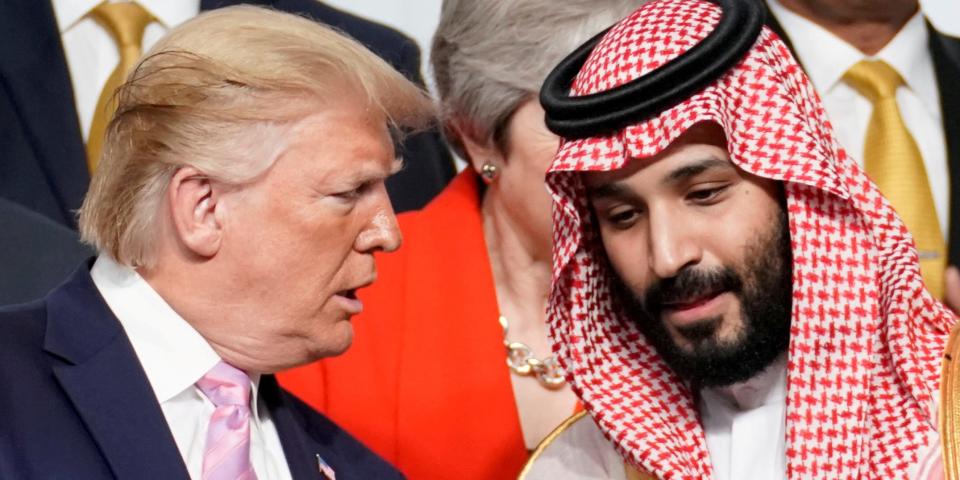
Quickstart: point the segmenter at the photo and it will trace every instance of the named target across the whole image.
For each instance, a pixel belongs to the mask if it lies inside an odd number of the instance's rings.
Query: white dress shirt
[[[160,296],[135,270],[120,264],[102,254],[96,261],[91,271],[94,283],[109,307],[119,320],[129,339],[160,405],[191,478],[200,479],[208,424],[215,407],[195,384],[221,359],[201,335],[169,306]],[[269,411],[257,395],[259,379],[258,374],[252,378],[252,398],[259,399],[251,404],[251,462],[259,480],[287,480],[292,479],[277,431],[269,415]]]
[[[702,390],[699,407],[708,449],[716,480],[765,480],[786,479],[785,420],[786,392],[786,356],[784,355],[762,373],[744,382],[730,386]]]
[[[782,6],[777,0],[767,0],[772,12],[792,42],[796,55],[820,96],[840,143],[861,166],[867,127],[872,110],[871,102],[842,80],[844,73],[857,62],[866,58],[883,60],[891,66],[903,77],[905,84],[898,89],[896,97],[901,114],[908,129],[916,141],[923,157],[942,232],[947,236],[949,221],[949,182],[945,136],[942,121],[940,100],[933,62],[928,49],[928,30],[921,12],[916,13],[884,48],[873,56],[868,56],[822,27]]]
[[[118,48],[109,31],[88,14],[104,0],[52,0],[54,10],[64,49],[83,137],[86,141],[100,94],[105,83],[119,62],[120,56]],[[144,33],[142,47],[144,53],[170,29],[197,15],[199,11],[199,0],[137,0],[139,4],[152,14],[156,21],[147,26]]]
[[[590,415],[586,415],[570,425],[558,436],[553,439],[539,455],[522,477],[523,480],[627,480],[626,465],[624,460],[614,448],[612,443],[605,437]]]
[[[786,355],[784,354],[763,372],[745,382],[727,387],[701,390],[698,407],[715,478],[719,480],[769,480],[786,479],[786,439],[785,418],[786,396]],[[560,435],[543,451],[524,478],[528,480],[626,480],[624,461],[592,420],[588,416],[575,423]]]

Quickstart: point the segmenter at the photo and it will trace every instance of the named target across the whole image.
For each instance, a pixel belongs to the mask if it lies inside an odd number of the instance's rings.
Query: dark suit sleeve
[[[0,305],[21,303],[40,298],[65,280],[72,271],[85,259],[94,253],[85,247],[80,243],[76,232],[58,224],[41,215],[0,198],[0,284]]]
[[[952,212],[948,228],[948,262],[953,265],[960,265],[960,222],[957,218],[957,212],[960,212],[960,90],[956,87],[960,79],[960,39],[943,34],[933,29],[932,25],[928,23],[930,31],[929,47],[935,70],[941,104],[941,110],[947,153],[950,190],[950,212]]]

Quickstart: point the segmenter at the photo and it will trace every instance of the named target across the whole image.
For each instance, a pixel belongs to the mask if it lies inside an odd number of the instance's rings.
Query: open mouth
[[[349,289],[347,290],[338,291],[335,295],[338,300],[338,304],[350,315],[359,314],[363,309],[363,303],[357,299],[357,294],[356,296],[357,289]]]
[[[726,292],[726,290],[716,290],[718,291],[709,292],[689,298],[665,302],[663,305],[664,310],[683,311],[691,310],[705,305],[720,295]]]

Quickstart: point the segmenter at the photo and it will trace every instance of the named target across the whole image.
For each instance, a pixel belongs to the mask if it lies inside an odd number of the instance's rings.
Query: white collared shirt
[[[208,424],[215,407],[195,384],[221,359],[201,335],[168,305],[152,287],[133,269],[119,264],[105,255],[100,255],[91,270],[91,276],[98,290],[126,332],[153,390],[182,457],[192,478],[200,480]],[[262,480],[285,480],[292,479],[277,431],[269,415],[269,411],[258,396],[259,374],[251,378],[252,397],[258,400],[251,403],[251,461],[258,478]]]
[[[904,122],[916,141],[923,157],[942,232],[947,236],[949,223],[949,182],[946,146],[939,95],[933,62],[928,47],[929,32],[922,13],[917,12],[882,50],[872,56],[868,56],[822,27],[782,6],[777,0],[768,0],[768,5],[792,42],[796,55],[820,96],[840,143],[861,166],[867,127],[872,110],[871,102],[842,80],[844,73],[857,62],[866,58],[883,60],[891,66],[903,77],[905,85],[898,89],[896,99]]]
[[[720,388],[703,389],[700,393],[699,411],[715,476],[717,480],[765,480],[786,479],[785,420],[786,392],[786,355],[784,355],[760,374],[742,383]]]
[[[94,111],[104,84],[119,62],[120,57],[118,48],[109,31],[88,14],[104,0],[52,0],[54,10],[73,87],[75,101],[83,137],[86,141],[92,121]],[[199,0],[137,0],[136,2],[150,12],[156,20],[146,27],[143,38],[143,52],[145,52],[170,29],[197,15],[200,7]]]

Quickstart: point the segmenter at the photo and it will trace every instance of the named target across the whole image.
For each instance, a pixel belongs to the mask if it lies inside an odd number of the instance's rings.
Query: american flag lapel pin
[[[319,472],[322,474],[325,480],[336,480],[335,472],[322,458],[319,453],[315,454],[315,455]]]

